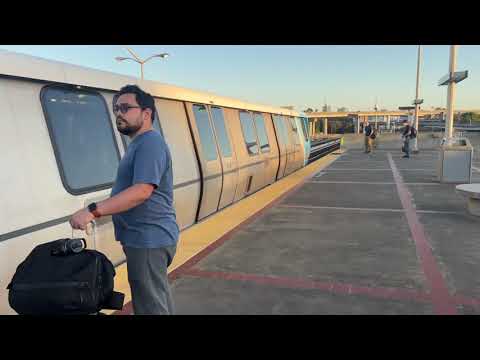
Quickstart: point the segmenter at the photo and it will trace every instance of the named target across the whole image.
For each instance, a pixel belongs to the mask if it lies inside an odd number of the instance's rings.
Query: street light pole
[[[453,135],[453,129],[454,111],[453,106],[455,98],[455,85],[456,85],[454,81],[450,81],[448,84],[447,107],[447,115],[446,134],[448,139],[451,139]],[[451,78],[455,72],[456,62],[456,55],[457,45],[450,45],[450,59],[449,72]]]
[[[419,96],[419,82],[420,66],[422,51],[421,45],[419,45],[418,48],[417,68],[416,87],[416,95],[415,99],[417,100],[415,106],[415,122],[414,126],[417,130],[418,132],[418,124],[419,118],[418,120],[419,112],[419,106],[418,102]]]
[[[445,137],[449,143],[452,138],[453,136],[454,105],[456,83],[462,81],[468,77],[468,70],[466,71],[455,72],[456,62],[456,57],[457,45],[450,45],[450,57],[449,72],[439,80],[438,86],[448,85],[447,100],[447,113],[445,119]]]
[[[418,153],[418,149],[419,119],[419,107],[420,103],[419,98],[419,85],[420,69],[422,50],[421,45],[419,45],[418,48],[417,64],[416,85],[415,107],[415,110],[414,127],[417,132],[417,137],[414,138],[412,152],[414,153]]]
[[[144,64],[154,57],[166,58],[170,55],[168,53],[164,53],[158,54],[153,55],[144,60],[141,60],[132,50],[127,47],[126,46],[127,51],[133,56],[133,58],[127,57],[116,57],[115,60],[119,61],[130,60],[134,61],[140,64],[141,70],[141,79],[143,82],[144,76]]]

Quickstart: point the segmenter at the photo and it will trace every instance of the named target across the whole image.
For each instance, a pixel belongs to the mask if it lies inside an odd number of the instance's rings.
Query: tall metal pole
[[[140,63],[141,67],[141,78],[142,82],[144,78],[144,74],[143,67],[144,63],[142,62]]]
[[[422,49],[420,44],[418,47],[417,72],[416,79],[416,95],[415,99],[418,100],[419,98],[419,80],[420,68]],[[418,132],[418,128],[419,104],[415,104],[415,121],[414,126],[417,130]]]
[[[420,104],[418,103],[419,97],[419,84],[421,56],[421,45],[419,45],[418,48],[417,64],[416,85],[415,106],[414,123],[414,127],[417,131],[418,134],[419,126],[419,108]],[[414,153],[418,153],[418,136],[411,140],[413,140],[412,152]]]
[[[448,84],[447,107],[447,112],[446,127],[445,125],[446,131],[446,135],[448,139],[451,139],[453,135],[454,108],[453,108],[455,97],[455,82],[452,81],[453,75],[455,71],[456,63],[456,55],[457,45],[450,45],[450,63],[449,70],[451,82],[450,80]]]

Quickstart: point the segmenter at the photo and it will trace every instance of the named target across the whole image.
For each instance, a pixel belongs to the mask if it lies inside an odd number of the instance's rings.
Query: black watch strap
[[[95,217],[99,217],[101,216],[97,209],[97,204],[94,202],[88,205],[88,209]]]

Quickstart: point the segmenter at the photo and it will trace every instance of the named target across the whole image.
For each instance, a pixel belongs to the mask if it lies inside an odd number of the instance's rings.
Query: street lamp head
[[[129,58],[121,57],[115,57],[115,60],[120,61],[122,61],[127,59]]]
[[[170,55],[167,53],[160,53],[162,54],[158,54],[151,56],[151,58],[154,57],[166,58]]]

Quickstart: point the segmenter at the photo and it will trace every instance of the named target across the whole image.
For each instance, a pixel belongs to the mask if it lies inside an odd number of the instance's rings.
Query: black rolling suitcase
[[[67,238],[53,241],[36,246],[23,262],[18,266],[16,272],[7,288],[9,292],[8,298],[10,306],[20,315],[78,315],[97,314],[103,309],[122,310],[125,295],[114,291],[114,282],[115,270],[110,260],[103,254],[95,250],[85,249],[86,245],[85,238],[71,239]]]

